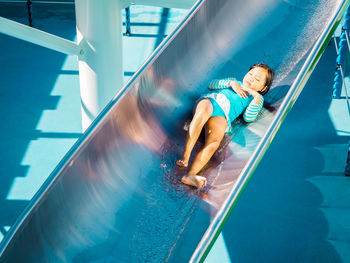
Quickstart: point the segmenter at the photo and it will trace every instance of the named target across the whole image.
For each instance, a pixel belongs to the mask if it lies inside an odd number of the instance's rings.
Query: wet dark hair
[[[267,75],[265,84],[266,88],[263,90],[258,92],[262,95],[263,95],[267,94],[270,89],[271,86],[274,78],[274,70],[266,64],[264,63],[256,63],[250,67],[249,71],[254,68],[259,67],[266,69],[268,74]]]

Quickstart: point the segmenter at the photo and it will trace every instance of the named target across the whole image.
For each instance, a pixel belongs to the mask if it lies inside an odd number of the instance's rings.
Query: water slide
[[[12,227],[0,246],[0,262],[162,262],[198,262],[203,261],[265,152],[306,82],[328,43],[348,4],[345,0],[209,0],[197,2],[179,25],[163,42],[104,110],[62,160]],[[262,61],[275,68],[276,78],[272,89],[266,97],[264,112],[257,122],[248,125],[239,120],[235,123],[233,135],[225,141],[203,172],[208,179],[208,185],[200,190],[182,185],[179,180],[185,171],[177,168],[175,162],[183,148],[187,127],[195,100],[206,89],[206,85],[211,79],[232,76],[242,78],[250,65]]]

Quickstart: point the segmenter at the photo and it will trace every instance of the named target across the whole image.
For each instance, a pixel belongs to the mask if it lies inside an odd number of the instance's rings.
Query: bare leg
[[[195,158],[193,163],[190,168],[188,175],[185,175],[182,179],[183,183],[192,185],[198,187],[202,187],[206,185],[206,178],[202,176],[197,175],[208,162],[220,145],[222,139],[223,139],[227,125],[227,122],[225,118],[220,116],[216,116],[209,119],[207,123],[206,130],[206,140],[203,149],[199,152]]]
[[[213,107],[209,99],[203,99],[197,104],[194,116],[193,116],[188,132],[182,159],[177,161],[177,165],[185,167],[187,167],[190,156],[194,146],[200,134],[203,127],[210,117],[213,111]]]

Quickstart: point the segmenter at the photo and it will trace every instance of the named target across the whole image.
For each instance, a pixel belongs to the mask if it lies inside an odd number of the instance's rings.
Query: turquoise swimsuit
[[[246,122],[251,122],[255,120],[258,116],[262,108],[263,104],[263,97],[261,96],[259,104],[252,103],[253,97],[249,94],[247,98],[243,98],[233,91],[233,90],[229,85],[230,81],[234,81],[242,87],[242,82],[238,81],[234,78],[225,78],[227,79],[215,80],[211,81],[208,85],[210,92],[205,94],[200,97],[198,101],[205,99],[209,99],[213,106],[213,112],[211,117],[220,116],[225,117],[227,121],[228,126],[225,132],[226,134],[231,132],[232,128],[231,124],[243,111],[244,113],[243,117]]]

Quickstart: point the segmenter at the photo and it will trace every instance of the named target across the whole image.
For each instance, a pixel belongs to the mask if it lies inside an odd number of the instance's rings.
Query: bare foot
[[[194,186],[198,188],[204,187],[207,183],[207,181],[205,177],[196,175],[186,175],[182,177],[181,181],[185,184]]]
[[[181,167],[187,167],[188,165],[188,161],[185,161],[181,159],[182,160],[177,160],[176,164]]]

